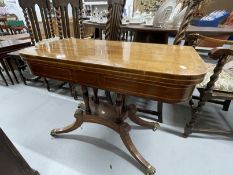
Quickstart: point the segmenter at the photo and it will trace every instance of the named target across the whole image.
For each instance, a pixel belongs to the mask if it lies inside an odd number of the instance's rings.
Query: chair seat
[[[216,91],[220,91],[224,92],[233,93],[233,72],[232,68],[230,69],[223,69],[219,76],[219,77],[216,83],[215,82],[214,90]],[[207,63],[208,70],[206,75],[202,83],[198,84],[197,87],[198,88],[205,88],[210,79],[210,77],[213,73],[213,71],[216,65],[214,64]]]

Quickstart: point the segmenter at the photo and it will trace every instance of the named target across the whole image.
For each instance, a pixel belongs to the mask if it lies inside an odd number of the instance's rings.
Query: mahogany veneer
[[[81,126],[83,122],[88,122],[100,124],[108,127],[116,131],[120,136],[125,145],[134,158],[145,168],[147,175],[155,174],[155,168],[148,162],[143,157],[135,147],[129,135],[130,125],[124,121],[128,117],[135,123],[144,127],[156,130],[160,125],[155,122],[148,122],[136,116],[137,109],[135,105],[127,105],[126,100],[126,95],[133,95],[171,103],[181,102],[190,99],[195,86],[202,81],[206,72],[206,68],[205,64],[193,48],[189,47],[161,45],[137,43],[130,43],[115,41],[68,39],[50,42],[22,50],[19,52],[27,61],[32,71],[35,75],[48,77],[75,83],[81,84],[84,101],[85,105],[81,104],[75,113],[75,122],[63,128],[54,129],[50,132],[52,136],[73,131]],[[116,104],[114,105],[104,103],[92,97],[89,98],[87,86],[104,89],[117,92]]]
[[[144,97],[171,103],[175,103],[185,101],[189,99],[196,84],[201,82],[206,72],[206,68],[204,63],[197,53],[192,47],[149,44],[94,40],[66,39],[64,40],[51,42],[22,50],[20,53],[28,62],[32,71],[35,75],[53,78],[89,86],[101,88],[129,95]]]

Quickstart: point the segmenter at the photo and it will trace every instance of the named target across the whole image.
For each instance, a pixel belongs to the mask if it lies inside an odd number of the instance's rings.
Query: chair
[[[46,39],[55,37],[53,28],[52,24],[52,20],[51,16],[49,0],[29,0],[31,1],[25,0],[19,0],[19,4],[23,11],[26,23],[31,39],[33,45],[35,45],[36,42],[42,41],[43,38],[44,40],[44,35]],[[38,19],[35,8],[36,5],[38,5],[41,13],[42,25],[42,27],[40,27]],[[43,34],[42,32],[43,29]]]
[[[108,0],[108,11],[106,27],[105,34],[105,40],[108,40],[119,41],[122,39],[121,32],[121,23],[123,11],[124,10],[125,0],[118,0],[120,1],[114,0]],[[105,90],[105,94],[108,102],[109,104],[113,104],[110,91]],[[99,99],[98,94],[98,90],[97,88],[93,88],[95,102],[98,103]]]
[[[175,45],[180,45],[183,39],[184,41],[185,37],[185,33],[191,20],[192,20],[195,10],[203,0],[190,0],[187,5],[188,7],[184,18],[179,29],[177,34],[173,43]],[[158,102],[157,107],[157,111],[150,110],[146,109],[138,108],[138,111],[141,112],[158,116],[158,119],[156,121],[160,122],[158,123],[163,123],[163,116],[162,114],[163,104],[162,102]],[[150,118],[151,119],[155,120],[156,119]]]
[[[23,11],[27,27],[31,40],[32,45],[34,45],[44,39],[55,38],[55,36],[52,24],[52,20],[51,16],[49,0],[29,0],[31,1],[23,0],[19,0],[19,4]],[[40,24],[38,20],[38,17],[35,8],[35,7],[37,4],[40,10],[40,16],[42,20],[42,27]],[[50,91],[50,86],[48,81],[45,77],[44,79],[44,82],[46,85],[48,91]],[[15,57],[15,52],[13,56]],[[27,78],[23,78],[24,80]],[[19,57],[18,57],[19,59],[21,58]],[[25,80],[24,83],[26,83]],[[37,79],[39,78],[34,78]]]
[[[84,38],[83,25],[83,16],[82,18],[83,5],[81,0],[53,0],[53,5],[55,9],[58,31],[60,39],[68,38],[72,37],[77,38]],[[77,99],[77,93],[75,89],[75,85],[73,84],[69,84],[69,85],[71,89],[71,93],[74,97],[74,99]],[[69,16],[68,11],[69,3],[71,6],[72,13],[72,17],[70,20]],[[72,28],[70,28],[70,24],[71,20],[73,23]]]
[[[199,117],[199,114],[207,102],[211,102],[221,104],[225,104],[228,110],[231,100],[233,100],[233,71],[229,69],[227,70],[223,69],[225,64],[232,61],[233,51],[232,49],[217,48],[210,51],[209,57],[218,61],[214,64],[207,63],[208,70],[206,75],[204,81],[197,86],[197,88],[200,94],[199,98],[192,98],[194,99],[198,99],[198,105],[194,106],[193,100],[189,101],[192,108],[192,116],[190,120],[186,125],[184,131],[184,137],[186,137],[193,132],[193,129]],[[220,44],[224,44],[233,45],[233,41],[215,39],[197,34],[192,34],[188,37],[189,45],[197,46],[198,38],[209,42],[214,42]],[[225,131],[206,129],[194,129],[198,131],[210,132],[233,133],[229,131]],[[225,100],[222,102],[218,100]]]
[[[53,28],[53,24],[51,14],[50,0],[33,0],[29,1],[25,0],[19,0],[19,4],[23,10],[24,15],[29,33],[31,38],[32,44],[32,45],[36,45],[34,44],[37,43],[46,39],[47,40],[57,40],[55,37],[54,29]],[[37,15],[35,9],[35,5],[38,5],[40,10],[42,22],[42,26],[39,24]],[[44,81],[47,86],[47,90],[51,91],[50,90],[50,86],[48,80],[44,77]],[[65,83],[62,83],[62,84],[58,86],[58,88],[62,87]]]
[[[60,39],[73,37],[76,38],[84,38],[83,27],[83,19],[82,15],[83,9],[83,5],[81,0],[53,0],[53,5],[56,10],[56,16],[58,28],[59,35]],[[72,13],[72,19],[70,20],[68,13],[68,7],[69,3],[71,5]],[[72,25],[73,35],[72,34],[70,26],[70,21],[72,20],[73,22],[73,27]]]

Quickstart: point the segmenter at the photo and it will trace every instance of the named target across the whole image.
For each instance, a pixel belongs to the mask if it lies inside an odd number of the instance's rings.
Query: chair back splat
[[[173,43],[175,45],[180,45],[182,40],[185,39],[185,33],[192,19],[195,12],[195,11],[200,4],[203,0],[190,0],[188,3],[188,7],[184,18],[179,29],[177,34]]]
[[[108,0],[108,12],[106,28],[106,32],[105,39],[108,40],[121,40],[121,30],[120,25],[121,27],[122,16],[125,4],[125,0]]]
[[[71,6],[72,12],[73,30],[73,37],[78,38],[82,38],[84,37],[83,28],[83,17],[82,13],[83,11],[83,7],[82,0],[53,0],[53,6],[55,7],[59,34],[60,39],[66,38],[70,38],[72,36],[70,26],[70,20],[68,10],[69,3]]]
[[[43,34],[41,30],[36,12],[35,8],[37,4],[40,10],[43,27],[42,27],[46,39],[50,38],[55,37],[52,23],[51,12],[50,4],[49,0],[19,0],[19,4],[23,11],[26,23],[31,40],[33,45],[37,42],[41,41],[43,38]]]

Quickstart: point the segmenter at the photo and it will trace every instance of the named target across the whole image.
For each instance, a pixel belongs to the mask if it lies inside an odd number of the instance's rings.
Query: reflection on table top
[[[167,76],[172,75],[189,77],[190,76],[199,76],[205,74],[206,68],[204,63],[197,53],[192,47],[182,46],[176,46],[152,44],[138,43],[120,42],[116,41],[94,40],[68,39],[55,41],[24,49],[19,52],[24,56],[30,56],[34,58],[40,58],[40,60],[54,61],[66,63],[70,63],[80,65],[90,66],[98,68],[103,68],[111,70],[123,71],[140,74],[141,75],[153,75],[166,74]]]
[[[187,33],[196,33],[211,35],[233,35],[233,26],[212,27],[199,27],[190,25],[187,30]],[[142,24],[134,25],[136,24],[129,24],[127,25],[123,25],[122,28],[123,29],[137,31],[150,31],[161,32],[165,32],[176,33],[178,30],[178,28],[170,27],[163,28],[159,28],[147,26],[145,26]],[[84,21],[84,24],[98,28],[104,29],[105,28],[105,24],[101,24],[95,23],[88,21]]]

